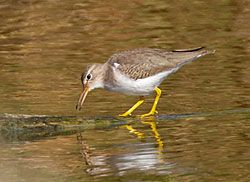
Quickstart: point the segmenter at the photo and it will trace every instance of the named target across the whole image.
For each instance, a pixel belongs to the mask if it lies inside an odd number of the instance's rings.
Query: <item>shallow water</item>
[[[250,117],[250,74],[249,49],[250,26],[249,1],[161,1],[120,1],[115,3],[111,1],[38,1],[0,1],[0,95],[1,134],[0,139],[0,181],[87,181],[94,180],[107,181],[130,180],[145,181],[250,181],[250,153],[249,149]],[[81,91],[80,78],[81,72],[88,63],[105,62],[110,55],[117,51],[139,47],[153,47],[169,49],[195,47],[203,45],[216,50],[216,54],[206,56],[191,64],[187,65],[164,81],[161,87],[163,94],[158,107],[159,116],[146,120],[140,120],[136,118],[124,119],[114,117],[134,104],[137,98],[100,90],[90,93],[81,112],[75,111],[75,105]],[[135,114],[145,113],[149,110],[154,96],[147,98],[146,102]]]

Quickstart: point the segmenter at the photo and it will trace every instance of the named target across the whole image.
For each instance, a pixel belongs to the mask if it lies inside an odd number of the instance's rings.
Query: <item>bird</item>
[[[81,110],[83,104],[89,92],[97,88],[102,88],[110,91],[117,92],[129,95],[139,96],[139,100],[129,109],[118,116],[124,117],[131,116],[133,111],[139,107],[144,101],[146,96],[155,92],[156,96],[151,109],[148,113],[141,115],[142,118],[152,116],[158,113],[156,109],[162,92],[159,87],[163,80],[173,73],[174,73],[184,65],[193,61],[205,55],[214,53],[216,50],[208,50],[203,47],[195,47],[197,48],[185,49],[179,49],[168,51],[164,49],[156,48],[138,48],[122,51],[115,53],[104,63],[98,63],[90,64],[81,75],[81,81],[83,90],[76,105],[76,110]]]

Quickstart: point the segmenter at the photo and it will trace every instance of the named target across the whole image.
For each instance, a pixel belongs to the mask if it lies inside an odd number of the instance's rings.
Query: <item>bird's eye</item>
[[[91,74],[88,74],[86,78],[88,79],[86,80],[90,80],[92,76]]]

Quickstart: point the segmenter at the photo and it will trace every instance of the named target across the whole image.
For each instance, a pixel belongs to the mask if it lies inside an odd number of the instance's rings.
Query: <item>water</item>
[[[250,181],[250,146],[249,142],[250,90],[249,34],[250,4],[246,1],[160,1],[102,1],[0,1],[0,91],[1,95],[0,104],[1,135],[0,140],[0,181],[120,181]],[[216,54],[207,56],[187,65],[164,81],[161,87],[163,94],[158,107],[159,117],[142,120],[137,118],[123,119],[115,117],[130,107],[138,98],[100,90],[90,93],[81,112],[75,111],[75,105],[81,91],[80,78],[81,72],[88,63],[105,62],[111,54],[117,51],[139,47],[153,47],[169,49],[195,47],[203,45],[216,50]],[[152,104],[153,96],[147,98],[146,103],[137,110],[135,115],[147,112]]]

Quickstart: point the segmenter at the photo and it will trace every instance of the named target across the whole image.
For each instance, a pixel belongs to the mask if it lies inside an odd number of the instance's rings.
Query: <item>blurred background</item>
[[[250,1],[224,0],[219,1],[215,0],[208,1],[200,0],[189,1],[185,0],[170,1],[162,0],[147,1],[135,0],[113,1],[89,1],[73,0],[67,1],[25,0],[17,1],[0,1],[0,95],[0,113],[62,115],[79,115],[86,116],[115,115],[124,111],[135,102],[137,98],[109,92],[102,90],[97,90],[88,95],[83,111],[76,112],[75,105],[82,89],[80,81],[80,76],[86,65],[90,63],[103,63],[115,52],[128,49],[142,47],[151,47],[169,49],[190,48],[200,46],[205,46],[209,49],[216,49],[216,54],[204,57],[195,62],[184,67],[162,83],[163,95],[159,105],[159,113],[180,113],[217,111],[238,108],[248,108],[250,104],[249,94],[250,90],[250,65],[249,56],[250,45],[249,41],[250,33]],[[140,111],[149,109],[152,103],[152,95]]]

